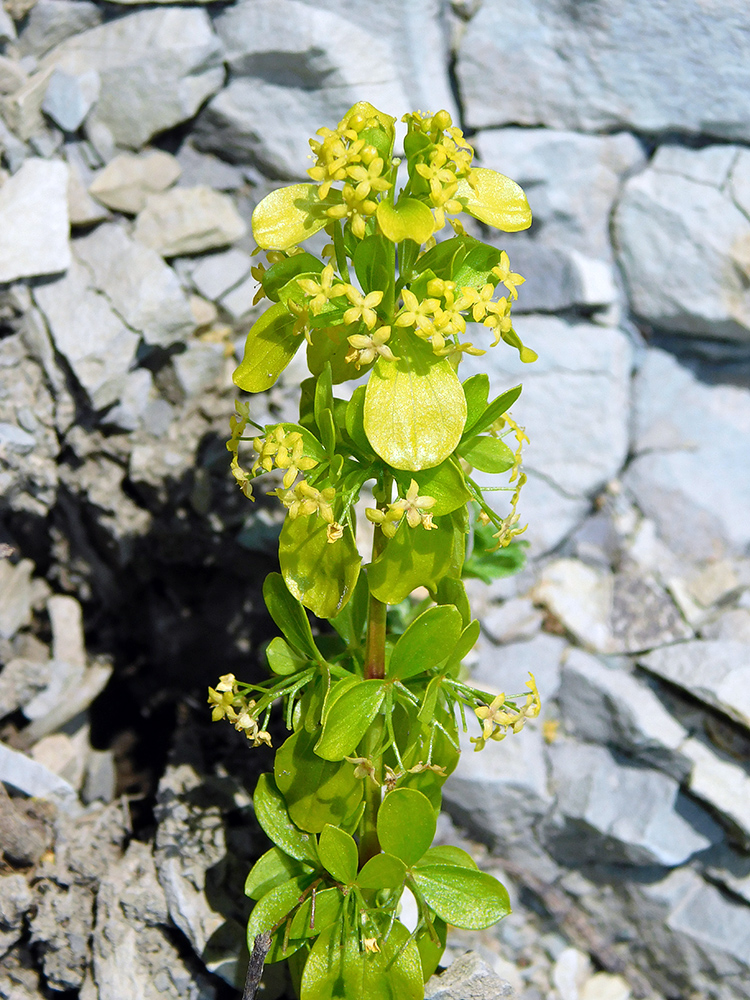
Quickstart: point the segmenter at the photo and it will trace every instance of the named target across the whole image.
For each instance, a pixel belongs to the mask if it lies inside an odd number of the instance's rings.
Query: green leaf
[[[265,391],[275,383],[281,373],[288,365],[305,339],[298,334],[292,333],[295,319],[288,311],[283,303],[279,302],[264,312],[251,328],[247,336],[243,360],[234,372],[233,380],[238,387],[248,392],[255,393]]]
[[[396,478],[401,496],[406,495],[412,479],[418,483],[419,495],[433,497],[436,502],[429,512],[434,516],[440,516],[450,513],[470,500],[472,496],[466,486],[464,474],[455,458],[451,455],[439,465],[429,469],[407,473],[397,470]]]
[[[496,474],[508,471],[515,464],[515,457],[513,452],[505,442],[498,438],[487,436],[472,437],[466,444],[460,446],[459,453],[473,467],[484,472]]]
[[[339,825],[359,804],[363,793],[363,784],[354,774],[354,769],[350,763],[334,763],[323,759],[315,753],[313,748],[318,738],[319,732],[310,733],[301,729],[288,738],[277,752],[274,764],[274,775],[277,787],[284,796],[290,817],[301,830],[319,834],[327,824]]]
[[[384,699],[384,690],[383,681],[374,679],[359,682],[344,693],[327,712],[321,737],[315,747],[315,752],[326,760],[337,761],[352,753],[362,738],[380,709]]]
[[[507,891],[499,882],[487,873],[450,864],[436,864],[413,869],[414,883],[427,904],[445,921],[457,927],[475,930],[487,928],[509,913],[510,907]]]
[[[427,927],[423,927],[417,931],[415,942],[419,952],[423,973],[423,977],[425,984],[435,972],[438,967],[445,948],[447,937],[447,927],[445,921],[436,917],[432,922],[438,938],[437,944],[432,938]]]
[[[283,259],[274,264],[265,271],[262,278],[263,289],[268,298],[275,302],[279,302],[279,291],[294,278],[306,274],[320,274],[325,266],[318,258],[307,252],[303,252]]]
[[[252,229],[254,238],[259,247],[266,249],[286,250],[299,244],[325,226],[330,220],[325,214],[325,206],[318,197],[318,186],[310,184],[298,184],[277,189],[268,194],[255,208],[252,215]]]
[[[272,889],[290,880],[310,873],[311,869],[289,856],[279,848],[274,846],[262,855],[254,865],[247,877],[244,890],[246,895],[253,899],[258,900]]]
[[[353,263],[357,277],[364,293],[367,294],[373,291],[382,291],[386,300],[392,298],[392,287],[394,283],[394,253],[392,244],[382,235],[376,234],[367,237],[358,244],[354,254]]]
[[[467,252],[461,261],[459,266],[454,269],[453,279],[459,288],[468,286],[481,290],[488,282],[495,286],[498,281],[497,277],[491,273],[493,267],[497,265],[501,258],[501,250],[477,240],[473,240],[467,246]]]
[[[429,849],[416,865],[417,868],[433,865],[449,865],[478,871],[478,866],[473,858],[464,850],[454,845],[437,845]]]
[[[471,428],[479,419],[487,408],[490,385],[489,378],[486,373],[478,373],[461,384],[463,388],[467,403],[467,410],[466,429]]]
[[[432,678],[428,684],[418,714],[419,721],[426,724],[433,717],[439,691],[443,678],[442,674]]]
[[[453,677],[458,676],[460,666],[462,661],[474,647],[480,635],[480,625],[478,621],[474,619],[463,629],[462,633],[448,659],[444,668],[445,673]]]
[[[312,893],[302,904],[293,917],[290,932],[290,938],[299,939],[317,936],[321,931],[335,922],[340,918],[343,899],[341,891],[338,887],[332,887],[315,893],[315,910],[313,916],[312,907]]]
[[[528,543],[524,541],[513,541],[506,547],[493,551],[495,544],[493,533],[496,529],[491,525],[484,526],[476,524],[474,528],[474,546],[471,554],[464,564],[463,575],[468,578],[478,578],[489,584],[493,580],[511,575],[522,569],[526,561],[525,551]]]
[[[467,421],[464,437],[465,440],[479,434],[490,426],[512,406],[521,394],[522,386],[518,385],[504,392],[489,404],[471,426]]]
[[[347,885],[353,884],[356,878],[358,863],[358,853],[357,844],[351,836],[335,826],[328,824],[323,829],[319,837],[318,850],[319,857],[323,866],[337,881]]]
[[[471,172],[473,187],[466,178],[459,180],[455,198],[466,199],[466,212],[488,225],[506,232],[515,232],[527,229],[531,225],[532,217],[526,196],[520,186],[509,178],[495,171],[484,168],[473,168]]]
[[[454,272],[458,269],[468,250],[470,238],[457,236],[437,244],[421,256],[415,264],[415,269],[419,274],[430,269],[435,276],[446,280],[452,280]]]
[[[297,673],[305,667],[309,661],[295,652],[293,648],[281,637],[275,637],[267,646],[265,653],[270,670],[277,676],[290,676]]]
[[[300,861],[305,862],[317,867],[317,855],[314,837],[298,829],[291,820],[284,800],[271,775],[263,773],[258,780],[253,799],[255,814],[259,824],[271,840],[287,854]]]
[[[320,428],[322,414],[327,410],[333,411],[332,377],[330,366],[326,365],[317,379],[315,384],[314,407],[314,414],[316,422]]]
[[[385,853],[392,854],[399,858],[408,866],[414,865],[424,854],[432,843],[436,830],[436,816],[432,804],[421,792],[411,789],[397,788],[385,796],[378,813],[377,830],[379,841]]]
[[[379,201],[376,214],[378,223],[384,236],[393,243],[398,243],[409,238],[419,244],[426,242],[434,231],[434,221],[431,211],[424,203],[412,198],[403,198],[395,206],[386,201]]]
[[[371,594],[383,603],[398,604],[420,585],[432,590],[450,569],[454,543],[453,526],[449,516],[435,523],[437,528],[427,531],[422,526],[412,529],[404,522],[399,526],[394,537],[388,540],[382,552],[368,567],[368,580]]]
[[[387,676],[403,680],[434,667],[445,659],[448,651],[454,647],[461,633],[461,615],[451,604],[427,609],[412,622],[397,642],[392,654]]]
[[[466,419],[466,398],[455,370],[447,360],[437,358],[428,344],[409,334],[392,337],[394,352],[398,360],[379,358],[372,371],[366,388],[364,414],[364,426],[369,441],[376,453],[394,468],[414,471],[437,466],[453,452],[460,440]]]
[[[357,884],[362,890],[396,889],[403,885],[406,877],[406,867],[403,861],[391,854],[382,853],[376,855],[367,861],[357,876]]]
[[[364,421],[365,398],[366,386],[360,386],[355,389],[347,406],[346,415],[346,428],[349,436],[360,451],[369,456],[372,452],[372,448],[365,432]]]
[[[327,524],[316,515],[285,519],[279,538],[279,561],[284,579],[291,594],[319,618],[330,618],[338,615],[351,596],[359,574],[361,561],[351,527],[347,523],[342,537],[332,544],[327,541]]]
[[[382,937],[378,938],[379,952],[361,951],[358,935],[353,933],[343,934],[339,923],[328,927],[319,935],[306,963],[301,984],[301,1000],[423,1000],[424,994],[422,971],[418,950],[405,927],[396,920],[387,941]]]
[[[350,650],[358,649],[362,643],[367,620],[369,597],[369,592],[366,575],[361,572],[349,602],[338,615],[330,620],[332,626],[345,642]]]
[[[434,598],[438,604],[452,604],[460,612],[464,628],[471,622],[471,611],[465,587],[461,580],[446,576],[440,580],[434,594]]]
[[[305,657],[321,663],[322,657],[314,642],[309,621],[303,607],[290,592],[281,575],[277,573],[270,573],[263,582],[263,595],[266,606],[272,618],[292,646]]]
[[[270,930],[289,913],[298,903],[301,895],[314,879],[314,876],[308,874],[290,880],[272,889],[261,898],[253,909],[247,927],[247,937],[249,946],[252,951],[255,937],[259,934]]]
[[[360,377],[371,366],[364,366],[358,371],[352,363],[345,360],[350,348],[347,338],[350,334],[359,333],[359,324],[345,325],[339,324],[312,329],[307,347],[307,361],[310,372],[315,376],[319,376],[326,364],[330,365],[333,385]]]

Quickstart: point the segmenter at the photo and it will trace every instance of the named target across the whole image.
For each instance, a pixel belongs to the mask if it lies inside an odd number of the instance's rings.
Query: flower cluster
[[[429,200],[433,208],[436,232],[445,226],[445,213],[459,214],[465,207],[458,193],[460,180],[465,178],[471,184],[471,167],[474,151],[465,139],[461,130],[453,125],[450,114],[444,110],[432,115],[418,112],[404,116],[403,121],[408,122],[424,140],[419,155],[413,160],[415,172],[429,188]]]
[[[288,510],[289,517],[293,520],[300,516],[309,516],[313,514],[319,515],[327,525],[327,540],[332,543],[339,540],[343,534],[343,526],[335,521],[332,504],[335,498],[335,490],[332,486],[319,491],[303,480],[293,489],[280,489],[273,492]]]
[[[240,693],[238,682],[233,674],[227,674],[220,677],[216,688],[208,687],[208,704],[212,706],[212,721],[218,721],[225,718],[239,731],[243,732],[255,748],[263,743],[272,746],[270,733],[260,728],[253,711],[257,703]]]
[[[389,503],[385,509],[367,508],[365,512],[368,519],[374,524],[379,525],[384,535],[392,539],[405,515],[409,527],[414,528],[421,524],[427,530],[435,528],[430,510],[436,503],[435,498],[428,496],[418,496],[418,483],[412,479],[405,498],[398,498],[395,502]]]
[[[298,431],[286,432],[282,425],[278,425],[264,437],[256,437],[252,443],[258,456],[251,470],[255,475],[270,471],[275,467],[284,470],[283,485],[286,490],[290,489],[299,474],[310,470],[318,465],[317,460],[304,455],[304,443],[301,435]]]
[[[507,703],[505,693],[498,694],[489,705],[481,705],[475,709],[476,716],[482,723],[482,736],[470,738],[475,745],[475,752],[483,749],[488,739],[499,741],[503,740],[509,732],[518,733],[523,727],[527,718],[534,718],[538,716],[541,708],[541,702],[534,675],[530,674],[530,680],[526,684],[530,691],[523,706],[519,707]]]

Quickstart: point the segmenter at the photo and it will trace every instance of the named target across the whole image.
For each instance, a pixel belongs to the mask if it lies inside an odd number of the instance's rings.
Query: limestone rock
[[[0,876],[0,958],[17,941],[21,938],[23,931],[23,919],[33,905],[33,896],[23,875],[10,873]]]
[[[194,188],[176,188],[162,194],[152,195],[147,198],[146,206],[137,218],[134,233],[135,238],[167,257],[196,253],[229,245],[247,233],[247,226],[238,214],[231,200],[225,195],[205,187],[199,186]]]
[[[201,260],[191,274],[191,281],[197,291],[207,299],[217,301],[231,289],[237,285],[249,274],[252,263],[252,258],[242,250],[232,249],[225,252],[208,256]]]
[[[721,839],[720,831],[700,809],[686,800],[681,800],[677,812],[679,786],[677,781],[659,772],[621,764],[603,747],[565,742],[552,744],[550,751],[556,800],[555,813],[547,826],[545,842],[555,855],[571,863],[627,864],[677,866],[693,855]]]
[[[110,303],[131,329],[141,332],[145,343],[165,347],[188,336],[195,326],[189,304],[175,272],[164,262],[157,252],[130,238],[123,229],[114,224],[104,224],[90,234],[74,241],[74,253],[90,270],[95,288],[106,295]]]
[[[528,598],[515,598],[501,605],[492,607],[482,618],[482,626],[495,642],[506,643],[531,638],[540,630],[543,616]]]
[[[750,729],[750,647],[745,643],[715,640],[697,640],[654,651],[638,659],[639,664],[658,676],[686,690],[695,697],[705,701]]]
[[[83,0],[36,0],[27,18],[18,40],[19,51],[24,55],[42,56],[53,47],[68,38],[95,26],[102,21],[101,9],[94,3]]]
[[[591,962],[589,956],[575,948],[570,947],[563,950],[556,960],[552,972],[552,980],[560,995],[561,1000],[579,1000],[581,988],[590,976],[591,970]]]
[[[641,167],[646,161],[640,142],[628,133],[602,136],[585,135],[575,132],[546,129],[505,128],[483,131],[476,137],[476,148],[483,165],[512,177],[526,190],[534,220],[534,239],[555,248],[562,257],[566,248],[573,248],[596,259],[608,262],[611,258],[609,226],[611,212],[625,175]],[[515,267],[515,259],[511,242],[506,239],[505,246]],[[520,305],[527,291],[525,287],[518,298]]]
[[[750,74],[739,54],[750,25],[750,17],[743,0],[733,0],[730,4],[685,0],[664,6],[643,0],[623,5],[616,0],[602,0],[595,4],[553,4],[545,0],[521,0],[512,6],[485,2],[469,23],[459,46],[457,72],[468,126],[482,128],[510,123],[603,132],[626,128],[641,132],[703,133],[726,139],[746,140],[750,135]],[[715,52],[726,52],[728,57],[717,62]]]
[[[58,991],[81,988],[90,958],[90,942],[94,921],[93,905],[94,899],[92,891],[87,887],[79,885],[62,886],[49,879],[45,879],[37,884],[36,911],[30,923],[33,943],[37,944],[46,978],[50,985]]]
[[[198,151],[190,142],[185,142],[175,156],[182,171],[180,185],[190,187],[204,185],[220,191],[232,191],[244,186],[244,177],[241,169],[212,154]]]
[[[253,276],[249,276],[243,281],[224,295],[221,300],[221,306],[236,321],[241,319],[251,312],[255,304],[255,298],[260,286],[258,282]]]
[[[71,260],[68,241],[69,229],[67,202],[68,170],[63,162],[30,158],[0,188],[0,284],[14,281],[21,278],[55,274],[67,270]]]
[[[0,674],[0,719],[27,704],[35,695],[49,684],[52,667],[51,661],[39,662],[23,657],[14,657],[6,662]]]
[[[669,156],[657,156],[647,170],[627,182],[615,216],[615,239],[634,310],[652,325],[684,334],[750,342],[750,293],[747,286],[750,273],[750,220],[732,198],[730,189],[723,188],[736,161],[750,164],[750,152],[737,147],[725,146],[693,150],[668,147]],[[698,283],[692,279],[697,272],[702,276]]]
[[[227,9],[216,21],[217,32],[224,43],[232,77],[227,87],[211,101],[197,122],[195,142],[199,149],[215,151],[236,162],[254,162],[273,176],[285,178],[304,177],[309,155],[308,139],[324,124],[333,128],[352,104],[365,99],[382,111],[400,117],[410,105],[403,90],[390,45],[378,33],[358,27],[338,12],[323,11],[298,0],[251,0]]]
[[[74,132],[80,127],[99,96],[100,88],[99,74],[93,69],[78,75],[72,75],[60,70],[55,70],[50,77],[41,106],[42,110],[65,132]]]
[[[598,659],[578,649],[570,649],[563,665],[559,701],[566,730],[589,742],[601,745],[609,744],[681,780],[690,771],[690,762],[682,751],[682,745],[687,737],[686,731],[668,712],[650,688],[625,671],[604,666]]]
[[[651,348],[645,355],[634,383],[634,458],[622,480],[642,511],[656,523],[660,536],[675,553],[696,560],[709,560],[745,550],[750,542],[750,484],[746,459],[750,449],[750,390],[734,385],[708,385],[698,379],[669,353]],[[711,490],[695,490],[696,482],[711,483]]]
[[[509,694],[523,692],[530,673],[534,674],[543,704],[557,696],[561,677],[561,665],[566,654],[566,641],[559,636],[543,632],[528,640],[509,643],[501,648],[496,648],[481,637],[477,645],[479,655],[477,664],[471,670],[472,681],[481,688],[496,692],[503,691]]]
[[[148,195],[165,191],[177,181],[181,173],[180,165],[173,156],[160,150],[146,150],[139,154],[125,153],[118,154],[100,171],[96,174],[88,190],[101,203],[114,210],[134,215],[144,209]]]
[[[90,121],[107,129],[117,144],[136,149],[142,146],[154,135],[192,117],[204,101],[222,86],[224,77],[219,44],[206,13],[197,7],[143,10],[92,28],[64,41],[49,52],[42,63],[43,68],[56,67],[74,76],[95,69],[101,77],[101,92]]]
[[[15,41],[17,36],[14,24],[12,19],[3,6],[0,6],[0,42],[4,43],[10,41]]]
[[[31,577],[35,566],[29,559],[22,560],[14,566],[6,559],[1,559],[0,564],[0,637],[7,639],[13,637],[20,628],[30,623],[31,619],[33,593]]]
[[[33,797],[51,799],[63,810],[75,810],[77,806],[77,796],[74,788],[65,780],[42,764],[33,760],[22,753],[0,743],[0,780]]]
[[[517,994],[508,983],[495,974],[489,965],[476,952],[468,952],[453,961],[449,967],[440,975],[433,975],[425,987],[425,1000],[499,1000],[499,998],[517,998]]]
[[[56,347],[69,363],[79,383],[87,393],[94,407],[98,409],[108,406],[118,399],[127,373],[135,359],[135,351],[139,337],[125,326],[101,294],[92,288],[93,283],[84,265],[74,261],[64,278],[35,288],[34,296],[49,325]]]
[[[178,382],[187,397],[198,397],[200,393],[216,383],[224,370],[226,361],[223,344],[217,343],[199,343],[190,344],[185,352],[174,356],[173,362]]]
[[[21,140],[25,141],[39,136],[45,130],[45,121],[42,112],[42,105],[53,70],[47,68],[29,76],[20,88],[1,101],[2,116],[11,130]],[[41,156],[48,156],[48,151],[41,150]]]
[[[0,56],[0,95],[12,94],[21,88],[27,79],[27,75],[19,61],[4,56]]]
[[[109,217],[109,213],[106,208],[91,198],[86,189],[78,164],[69,160],[69,173],[67,193],[68,210],[71,227],[89,226],[95,223],[103,221]]]
[[[684,753],[692,763],[688,784],[691,793],[714,809],[736,829],[746,844],[750,844],[750,775],[746,770],[710,749],[708,745],[695,737],[686,742],[683,748]]]

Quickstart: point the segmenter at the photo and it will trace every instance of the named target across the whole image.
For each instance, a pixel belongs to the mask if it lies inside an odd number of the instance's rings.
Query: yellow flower
[[[492,273],[498,277],[499,281],[505,285],[513,299],[519,298],[516,286],[524,283],[525,279],[522,275],[510,271],[510,266],[508,254],[502,250],[500,261],[492,270]]]
[[[329,525],[335,524],[332,506],[336,490],[332,487],[319,491],[303,480],[293,489],[271,491],[277,496],[288,510],[290,518],[295,519],[299,516],[308,516],[314,513],[318,515]]]
[[[394,322],[397,327],[407,327],[412,326],[416,327],[417,331],[429,336],[434,332],[434,323],[432,317],[440,305],[439,301],[433,297],[420,301],[415,294],[408,289],[404,289],[401,293],[404,305]]]
[[[343,535],[344,530],[343,525],[336,522],[328,524],[326,532],[327,536],[327,543],[334,543],[340,539]]]
[[[333,283],[334,275],[334,269],[332,265],[327,265],[322,271],[319,282],[309,278],[297,278],[297,283],[307,295],[312,297],[307,308],[316,316],[331,299],[346,294],[346,285],[341,282]]]
[[[345,360],[350,363],[354,363],[357,369],[369,364],[378,356],[384,357],[388,360],[397,360],[387,344],[391,334],[391,326],[382,326],[369,335],[357,334],[347,337],[348,341],[352,348],[347,354]]]
[[[401,505],[401,510],[405,513],[407,521],[410,527],[414,528],[421,524],[428,530],[437,527],[432,520],[432,515],[428,511],[437,503],[434,497],[418,495],[419,488],[417,482],[412,479],[405,498],[396,501],[396,505]]]
[[[232,721],[237,718],[237,714],[234,708],[235,696],[232,691],[224,691],[220,692],[214,688],[208,687],[208,704],[213,706],[212,711],[212,721],[218,721],[225,717]]]
[[[382,290],[371,292],[365,296],[353,285],[346,285],[346,296],[353,306],[344,313],[343,322],[348,325],[362,320],[368,329],[372,329],[377,321],[377,314],[374,309],[380,304],[383,297]]]

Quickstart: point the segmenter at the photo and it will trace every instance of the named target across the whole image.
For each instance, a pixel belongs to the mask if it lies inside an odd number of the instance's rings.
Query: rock
[[[580,994],[580,1000],[630,1000],[632,994],[629,983],[621,976],[600,972],[595,974],[584,984]]]
[[[351,105],[365,99],[384,112],[400,117],[410,104],[400,83],[392,49],[378,31],[364,30],[336,12],[320,10],[298,0],[253,0],[228,9],[216,20],[216,29],[226,48],[226,56],[232,75],[229,85],[210,102],[197,123],[194,141],[199,149],[217,152],[236,162],[252,162],[275,177],[288,178],[304,177],[309,153],[308,140],[320,126],[334,127]]]
[[[40,57],[56,45],[70,37],[98,25],[102,19],[102,14],[96,4],[85,0],[37,0],[30,12],[18,40],[18,48],[23,56],[32,55]]]
[[[745,769],[719,755],[705,743],[696,738],[690,738],[681,749],[693,765],[687,782],[691,793],[715,810],[739,832],[746,845],[750,843],[750,776]]]
[[[705,855],[706,872],[712,881],[717,881],[723,884],[734,894],[750,903],[750,857],[745,853],[741,854],[731,848],[726,844],[720,844]]]
[[[6,953],[8,949],[20,939],[23,934],[23,920],[33,905],[33,896],[24,877],[19,874],[11,874],[0,875],[0,957]]]
[[[34,449],[36,443],[35,439],[32,435],[15,425],[6,423],[0,423],[0,449],[13,451],[21,455],[26,455]]]
[[[52,75],[52,69],[48,68],[30,76],[20,88],[11,95],[3,99],[0,108],[8,126],[19,139],[25,141],[44,132],[45,122],[41,109],[47,87]],[[47,156],[49,152],[39,151],[41,156]]]
[[[52,652],[55,659],[84,669],[86,665],[86,657],[81,606],[75,598],[67,595],[56,595],[49,598],[47,605],[52,631]]]
[[[108,425],[113,425],[128,431],[135,431],[139,425],[147,420],[151,406],[158,401],[155,395],[152,373],[146,369],[141,368],[130,372],[126,378],[118,403],[107,412],[105,420]]]
[[[91,958],[90,939],[94,923],[93,894],[88,888],[78,885],[63,887],[50,880],[44,879],[37,885],[36,911],[30,922],[32,942],[38,946],[43,969],[48,982],[56,990],[77,989],[83,984],[86,968]]]
[[[259,282],[251,275],[221,298],[221,306],[235,320],[239,320],[250,312],[255,304],[255,298],[259,288]]]
[[[645,162],[644,150],[636,138],[628,133],[600,136],[548,129],[507,128],[480,132],[476,139],[476,147],[483,165],[512,177],[527,191],[534,218],[534,240],[555,249],[559,260],[565,260],[570,247],[602,262],[609,262],[612,256],[609,227],[611,213],[625,175],[643,166]],[[514,267],[528,277],[522,267],[516,268],[518,254],[505,238],[504,246],[510,254]],[[536,294],[527,284],[519,294],[519,304],[526,310],[523,300],[527,293]]]
[[[26,745],[30,745],[44,736],[57,730],[86,710],[107,685],[112,674],[112,665],[107,662],[95,663],[82,673],[77,669],[66,670],[62,661],[55,661],[51,684],[24,707],[24,714],[33,721],[23,731],[22,738]]]
[[[174,156],[160,150],[148,150],[138,154],[126,153],[118,154],[100,171],[96,174],[88,190],[101,203],[114,210],[135,215],[145,207],[148,195],[167,191],[181,176],[181,168]]]
[[[614,0],[605,0],[581,10],[578,5],[554,5],[542,0],[522,0],[511,9],[486,3],[470,21],[458,47],[457,75],[469,127],[484,128],[510,123],[603,132],[621,129],[652,133],[667,132],[702,134],[742,141],[750,137],[749,71],[741,59],[730,58],[717,62],[715,52],[735,53],[750,25],[745,5],[735,2],[731,8],[689,0],[665,7],[644,1],[623,5]]]
[[[589,956],[574,948],[570,947],[563,950],[556,960],[552,974],[552,980],[560,995],[560,1000],[580,1000],[580,991],[584,984],[591,974],[591,964]]]
[[[7,662],[0,673],[0,719],[22,707],[32,700],[35,695],[49,684],[52,668],[52,661],[38,662],[31,659],[16,657]]]
[[[0,780],[30,796],[53,800],[62,810],[69,811],[77,809],[77,796],[74,788],[65,780],[41,764],[0,742]]]
[[[75,132],[81,125],[98,98],[100,90],[100,76],[94,69],[75,76],[56,69],[49,80],[41,108],[64,132]]]
[[[540,629],[543,616],[528,598],[515,598],[499,606],[491,607],[490,611],[482,616],[482,625],[485,630],[495,642],[504,643],[533,638]]]
[[[23,20],[35,4],[36,0],[4,0],[3,7],[15,22],[19,22]]]
[[[84,781],[81,796],[84,802],[88,805],[97,801],[109,804],[114,799],[117,783],[117,777],[114,754],[111,750],[96,750],[89,748],[86,756]]]
[[[230,164],[216,156],[196,150],[190,142],[185,142],[176,155],[177,160],[182,172],[179,183],[183,186],[191,187],[198,186],[206,186],[221,191],[233,191],[243,186],[244,182],[243,173],[237,166]]]
[[[667,773],[678,780],[685,779],[690,769],[690,762],[681,749],[688,733],[666,710],[651,689],[623,670],[604,666],[600,661],[578,649],[570,649],[563,666],[559,698],[565,729],[586,741],[602,745],[608,744]]]
[[[577,560],[565,558],[556,560],[545,566],[534,592],[535,601],[546,606],[549,610],[583,646],[603,652],[613,652],[611,631],[609,625],[613,601],[613,575],[604,569],[590,566]]]
[[[246,252],[236,249],[232,249],[221,253],[211,255],[202,259],[192,273],[191,278],[193,284],[197,291],[207,299],[217,301],[231,289],[238,285],[250,272],[252,264],[252,259]]]
[[[13,21],[7,12],[4,7],[0,6],[0,43],[11,42],[16,41],[16,30]]]
[[[31,758],[43,765],[69,783],[76,791],[80,791],[84,778],[86,758],[88,750],[88,726],[81,726],[73,737],[63,733],[57,733],[43,737],[31,749]]]
[[[226,195],[201,186],[194,188],[176,188],[165,193],[148,196],[145,209],[137,216],[134,234],[135,238],[167,257],[191,254],[226,246],[236,241],[246,233],[247,227]]]
[[[472,682],[481,688],[487,687],[491,691],[505,691],[508,695],[524,692],[529,673],[534,674],[543,704],[557,696],[561,674],[561,664],[565,656],[566,642],[560,637],[542,633],[527,641],[515,642],[498,649],[480,639],[478,662],[471,672]]]
[[[731,609],[720,615],[701,629],[701,634],[704,639],[739,642],[750,644],[750,611],[746,608]]]
[[[76,240],[73,245],[74,253],[88,268],[92,275],[94,288],[105,294],[110,303],[130,328],[141,333],[146,344],[165,347],[185,338],[192,332],[195,326],[190,307],[176,274],[155,251],[130,238],[123,229],[114,224],[106,224],[96,228],[92,233]]]
[[[188,398],[197,396],[206,389],[217,382],[224,370],[226,361],[223,345],[216,343],[207,343],[199,342],[190,344],[185,352],[174,356],[173,362],[178,382]]]
[[[242,863],[227,845],[222,812],[237,807],[239,788],[229,779],[201,779],[191,765],[181,764],[168,768],[159,785],[156,814],[158,821],[155,849],[155,858],[159,881],[164,890],[171,918],[187,937],[196,953],[208,969],[232,984],[241,986],[244,976],[241,959],[245,936],[244,923],[247,913],[240,889],[242,884]],[[240,792],[240,803],[249,801]]]
[[[101,24],[64,41],[49,52],[42,62],[43,67],[55,67],[75,76],[94,69],[101,77],[101,90],[98,102],[91,116],[92,123],[105,127],[118,145],[136,149],[144,145],[152,136],[192,117],[204,101],[221,87],[224,77],[219,44],[206,13],[198,7],[144,10]]]
[[[750,649],[746,643],[714,640],[696,640],[659,649],[638,658],[639,665],[661,678],[684,689],[694,697],[711,705],[746,727],[750,728],[750,688],[747,683],[750,676]]]
[[[124,997],[137,997],[143,1000],[214,1000],[215,989],[203,975],[189,965],[172,942],[165,895],[157,880],[153,857],[149,845],[133,840],[122,860],[113,866],[101,883],[97,897],[97,932],[94,939],[94,970],[99,1000],[120,1000]]]
[[[25,559],[14,565],[6,559],[0,559],[0,638],[12,638],[19,629],[29,624],[31,619],[33,593],[31,576],[34,570],[34,563]]]
[[[189,298],[189,303],[192,316],[197,328],[205,328],[211,326],[218,318],[218,310],[214,304],[197,295],[191,295]]]
[[[48,162],[37,158],[29,158],[0,188],[0,216],[4,220],[0,232],[0,284],[15,281],[20,278],[54,274],[64,271],[69,267],[71,259],[68,241],[69,225],[67,206],[68,171],[64,163],[57,161]]]
[[[119,399],[128,372],[135,359],[135,352],[139,338],[137,334],[129,330],[110,307],[104,296],[93,288],[93,281],[84,265],[74,260],[64,278],[34,288],[34,297],[48,324],[57,349],[66,359],[79,383],[96,409],[104,408]]]
[[[736,552],[742,554],[750,543],[750,479],[747,475],[746,457],[750,448],[750,390],[730,385],[706,385],[664,350],[648,349],[634,382],[634,457],[622,480],[642,511],[656,523],[660,536],[675,553],[696,560],[712,560]],[[695,490],[695,482],[712,482],[711,491]]]
[[[468,952],[455,960],[440,976],[433,975],[425,986],[425,1000],[497,1000],[502,997],[513,998],[518,996],[509,984],[494,973],[490,966],[475,952]]]
[[[4,56],[0,56],[0,95],[6,95],[14,93],[21,88],[27,79],[27,75],[18,61]]]
[[[584,863],[677,866],[721,839],[721,832],[703,811],[679,794],[679,782],[656,771],[620,763],[604,748],[591,745],[561,742],[552,744],[549,751],[556,797],[555,811],[546,826],[545,843],[554,856],[572,864]]]
[[[109,218],[109,211],[89,196],[83,181],[77,165],[69,161],[69,174],[67,194],[69,219],[71,227],[89,226]]]
[[[656,156],[649,168],[627,182],[615,216],[615,240],[634,311],[654,326],[688,335],[750,342],[750,294],[746,288],[750,271],[750,220],[732,199],[731,190],[724,188],[728,166],[741,158],[750,167],[750,151],[725,146],[694,150],[669,147],[670,156]],[[690,277],[699,272],[702,279],[696,284]]]

